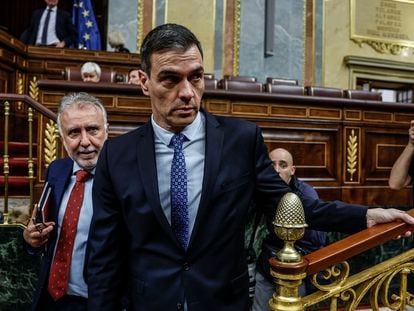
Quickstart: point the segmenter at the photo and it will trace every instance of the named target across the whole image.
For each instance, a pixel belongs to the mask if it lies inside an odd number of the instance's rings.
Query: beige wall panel
[[[398,55],[393,55],[389,53],[382,53],[375,51],[372,47],[365,43],[359,44],[351,40],[350,36],[351,32],[350,27],[351,23],[350,12],[350,0],[346,1],[342,0],[324,0],[324,52],[323,85],[328,86],[342,88],[346,89],[352,86],[349,69],[344,62],[344,56],[359,56],[403,62],[414,62],[413,49],[408,47],[405,52]],[[374,5],[371,10],[375,10]],[[371,3],[376,3],[376,0]]]
[[[176,23],[181,24],[189,28],[197,37],[200,41],[203,47],[205,72],[214,72],[214,45],[215,23],[215,14],[216,0],[166,0],[165,17],[166,23]]]

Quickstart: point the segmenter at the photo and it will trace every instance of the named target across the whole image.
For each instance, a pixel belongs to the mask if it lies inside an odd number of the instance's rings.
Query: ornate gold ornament
[[[240,47],[240,17],[241,15],[240,0],[236,0],[235,2],[234,11],[234,44],[233,65],[233,75],[238,75],[239,73],[239,67]]]
[[[329,291],[342,286],[346,281],[349,275],[350,269],[348,262],[344,261],[322,271],[316,274],[312,275],[311,280],[312,284],[318,289],[324,291]],[[328,284],[320,284],[318,281],[318,276],[320,276],[323,280],[332,282]]]
[[[137,26],[137,36],[136,41],[137,43],[136,47],[137,53],[139,53],[141,45],[142,45],[143,38],[144,20],[144,1],[138,1],[138,8],[137,17],[138,21]]]
[[[353,181],[353,176],[356,171],[357,163],[357,156],[358,146],[357,137],[353,129],[351,131],[351,135],[349,135],[347,143],[348,147],[347,148],[347,171],[350,175],[350,181]]]
[[[44,164],[46,168],[50,165],[49,164],[57,158],[57,143],[56,126],[54,121],[50,120],[49,121],[45,126],[44,137]]]
[[[276,258],[282,262],[289,263],[301,261],[301,257],[294,247],[294,242],[303,237],[304,232],[306,225],[303,207],[302,203],[297,195],[293,193],[286,193],[279,202],[276,212],[275,219],[273,223],[275,232],[278,237],[284,241],[284,247],[276,254]]]
[[[8,151],[9,123],[10,107],[10,103],[6,100],[4,103],[4,140],[3,163],[4,185],[4,201],[3,220],[3,224],[5,225],[9,224],[8,201],[8,177],[10,172],[9,169],[9,155]]]
[[[24,89],[23,78],[22,74],[19,72],[17,75],[17,79],[16,88],[17,94],[22,94],[24,93]],[[19,101],[18,103],[17,101],[16,109],[17,111],[21,111],[23,108],[23,103]]]
[[[363,42],[364,43],[365,43],[372,47],[374,50],[382,54],[386,54],[399,55],[408,50],[409,47],[402,45],[392,43],[373,40],[369,40],[351,39],[355,42],[361,47]]]
[[[38,81],[36,76],[34,76],[32,80],[30,82],[29,90],[29,94],[31,98],[37,101],[39,100],[39,94]]]
[[[332,275],[337,275],[337,280],[328,285],[321,285],[316,282],[316,277],[312,275],[312,282],[320,291],[314,293],[302,298],[304,308],[306,309],[322,301],[329,301],[330,310],[336,310],[340,307],[346,310],[357,310],[365,296],[369,297],[370,307],[374,310],[380,310],[380,306],[392,310],[407,310],[407,306],[414,306],[414,295],[408,291],[407,281],[409,274],[413,275],[414,269],[414,248],[351,276],[348,276],[349,270],[349,265],[345,262],[341,263],[341,267],[346,271],[340,272],[334,268],[326,269],[333,271]],[[339,300],[346,304],[338,304]]]

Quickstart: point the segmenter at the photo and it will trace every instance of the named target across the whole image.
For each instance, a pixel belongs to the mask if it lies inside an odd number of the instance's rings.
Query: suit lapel
[[[202,221],[207,210],[209,200],[216,181],[216,177],[218,176],[221,159],[223,144],[224,133],[215,117],[203,111],[206,117],[206,136],[204,172],[201,197],[198,211],[193,230],[191,235],[189,247],[190,248],[193,240],[194,240],[200,225],[202,225]]]
[[[179,244],[171,229],[171,227],[165,215],[160,203],[159,194],[157,172],[155,157],[155,152],[154,135],[151,123],[149,122],[141,127],[140,135],[137,146],[137,160],[139,173],[141,177],[145,193],[150,205],[151,205],[157,218],[161,225],[171,237],[174,240]]]
[[[50,181],[53,185],[54,189],[54,204],[55,208],[53,212],[53,219],[58,223],[58,214],[60,206],[65,190],[66,186],[70,179],[72,173],[73,167],[73,162],[69,157],[63,160],[61,167],[54,171]]]

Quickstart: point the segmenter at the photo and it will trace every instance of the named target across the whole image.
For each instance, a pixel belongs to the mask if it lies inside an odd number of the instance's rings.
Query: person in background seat
[[[113,31],[115,32],[110,32],[108,35],[108,43],[110,46],[110,47],[114,49],[114,52],[121,52],[128,53],[130,52],[128,48],[125,47],[125,42],[124,38],[120,32],[118,31]]]
[[[411,120],[410,125],[408,132],[408,142],[403,151],[397,159],[393,165],[388,182],[391,189],[395,190],[399,190],[411,184],[413,179],[414,173],[414,120]],[[414,192],[413,197],[414,199]]]
[[[279,245],[265,240],[262,245],[262,251],[258,259],[257,265],[255,295],[252,310],[254,311],[267,310],[268,302],[271,298],[275,290],[275,285],[270,274],[270,267],[268,261],[270,258],[275,256],[276,252],[283,247],[283,242],[279,240]],[[300,180],[294,175],[296,170],[291,153],[287,150],[282,148],[278,148],[268,153],[275,170],[286,184],[302,194],[315,199],[319,199],[318,194],[312,186]],[[326,241],[326,233],[321,231],[306,229],[303,238],[295,243],[295,247],[299,252],[303,256],[324,246]],[[311,293],[314,289],[314,287],[307,278],[300,288],[300,295],[304,296]]]
[[[136,68],[132,69],[131,69],[128,74],[128,84],[140,85],[139,73],[139,69],[134,69]]]
[[[85,82],[99,82],[100,80],[101,74],[101,70],[100,66],[96,63],[92,62],[87,62],[82,65],[81,69],[81,73],[82,79]]]

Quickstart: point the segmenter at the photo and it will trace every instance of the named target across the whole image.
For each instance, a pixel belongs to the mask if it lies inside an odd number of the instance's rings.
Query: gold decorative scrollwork
[[[407,305],[414,306],[414,296],[407,291],[407,275],[413,272],[414,264],[412,263],[407,263],[402,265],[396,269],[382,275],[378,280],[372,287],[371,294],[371,302],[373,306],[379,306],[379,301],[381,301],[384,306],[389,308],[393,310],[405,310]],[[392,291],[391,287],[392,281],[396,279],[397,275],[400,277],[399,284],[399,289],[398,293]]]
[[[355,134],[354,130],[352,128],[351,133],[352,134],[348,137],[347,146],[348,144],[347,151],[347,171],[350,175],[350,181],[353,181],[353,176],[356,171],[357,163],[357,156],[358,146],[357,137]]]
[[[51,162],[57,158],[57,141],[55,131],[55,123],[51,120],[48,121],[50,122],[46,123],[46,127],[44,133],[45,137],[44,138],[44,159],[45,167],[49,167],[48,166]]]
[[[343,277],[329,285],[319,285],[316,281],[316,276],[312,276],[311,281],[320,290],[302,298],[302,302],[305,309],[314,306],[320,302],[329,300],[329,310],[336,311],[340,307],[346,310],[357,310],[361,303],[368,297],[371,310],[378,310],[383,307],[390,310],[408,310],[407,306],[414,306],[414,297],[413,293],[408,292],[408,278],[414,276],[414,249],[410,249],[405,252],[360,272],[348,276],[346,271],[342,272]],[[330,270],[324,271],[327,278],[331,275],[338,275],[338,270]],[[342,300],[345,304],[338,304],[338,300]],[[275,283],[279,280],[275,278]]]
[[[234,13],[234,45],[233,66],[233,75],[238,75],[239,73],[239,67],[240,47],[240,23],[241,9],[240,0],[236,0],[235,2]]]
[[[30,80],[29,93],[30,97],[37,101],[39,100],[39,96],[38,81],[36,76],[35,75],[31,81]]]
[[[142,44],[143,39],[144,19],[144,1],[139,1],[138,4],[138,9],[137,16],[138,20],[137,27],[137,36],[136,40],[137,44],[136,47],[137,51],[139,51]]]
[[[350,268],[348,262],[344,261],[325,270],[319,273],[312,275],[311,280],[312,284],[318,289],[322,291],[330,291],[337,288],[341,287],[346,281],[349,275]],[[322,279],[326,281],[330,281],[330,284],[320,284],[318,279],[318,275]]]
[[[340,293],[340,299],[345,302],[350,302],[355,301],[355,299],[357,295],[354,289],[351,288],[346,290]]]
[[[394,55],[399,55],[408,49],[408,47],[407,46],[391,43],[372,40],[360,40],[352,39],[361,46],[363,42],[364,43],[365,43],[372,47],[373,49],[382,54],[386,54],[386,53]]]

